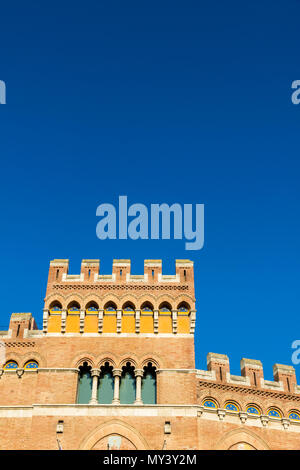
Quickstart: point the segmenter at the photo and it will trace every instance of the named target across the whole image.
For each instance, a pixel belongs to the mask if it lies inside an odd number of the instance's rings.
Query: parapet
[[[37,326],[33,317],[31,313],[12,313],[10,320],[9,328],[9,332],[8,333],[11,338],[19,338],[26,337],[28,331],[31,330],[36,330]]]
[[[248,387],[285,393],[300,395],[300,388],[297,384],[295,370],[293,366],[288,365],[274,364],[273,371],[274,381],[268,381],[264,379],[263,367],[261,361],[245,358],[241,358],[241,376],[231,375],[230,372],[230,366],[228,356],[223,354],[211,353],[207,353],[207,371],[197,370],[197,378],[201,380],[207,380],[227,384],[239,386],[248,386]]]
[[[193,261],[183,259],[175,261],[176,273],[171,275],[162,274],[162,260],[148,259],[144,261],[144,273],[139,275],[131,275],[131,261],[128,259],[114,259],[111,274],[100,274],[100,259],[86,259],[82,260],[80,274],[69,274],[69,259],[55,259],[50,262],[46,297],[50,294],[54,286],[58,285],[67,287],[71,284],[81,285],[98,286],[102,284],[108,284],[112,285],[119,284],[132,286],[136,284],[143,285],[166,285],[171,284],[174,288],[181,286],[180,288],[190,292],[194,296],[194,284]]]

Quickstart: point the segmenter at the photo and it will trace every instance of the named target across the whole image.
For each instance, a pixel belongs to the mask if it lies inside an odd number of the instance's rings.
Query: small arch
[[[49,306],[49,310],[52,311],[57,311],[62,310],[62,304],[57,300],[55,300],[51,302]]]
[[[213,409],[217,409],[219,407],[218,403],[215,399],[210,397],[206,397],[202,402],[202,406],[204,406],[206,408]]]
[[[270,407],[268,411],[267,410],[267,415],[273,418],[281,418],[283,417],[283,413],[278,408],[274,407]]]
[[[98,311],[99,309],[99,305],[94,301],[90,301],[86,304],[85,309],[85,310],[94,311]]]
[[[115,311],[117,310],[117,306],[114,302],[110,301],[108,301],[104,306],[104,310],[109,311]]]
[[[180,312],[189,312],[190,310],[190,306],[187,302],[183,301],[178,304],[177,309]]]
[[[262,414],[260,407],[257,406],[259,405],[253,404],[248,404],[246,408],[246,412],[249,414],[258,416]]]
[[[67,308],[68,312],[71,311],[76,311],[80,310],[80,304],[76,301],[72,301],[68,304]]]
[[[225,403],[224,409],[229,410],[227,411],[239,412],[241,408],[240,407],[237,402],[231,401],[229,401]]]
[[[122,307],[122,310],[131,311],[135,311],[135,306],[132,302],[128,301],[124,303]]]
[[[37,361],[33,360],[31,360],[27,361],[24,365],[24,369],[29,370],[38,369],[38,365]]]
[[[17,362],[13,360],[8,360],[10,361],[7,361],[3,368],[5,370],[11,370],[16,369],[18,368],[18,364]]]
[[[141,305],[140,310],[145,311],[149,311],[153,312],[154,308],[152,303],[148,301],[146,301]]]
[[[166,311],[164,312],[170,311],[170,312],[172,311],[172,307],[170,303],[165,301],[163,302],[159,305],[159,310],[162,311]]]
[[[293,421],[300,421],[300,412],[297,410],[291,410],[288,415],[289,419]]]

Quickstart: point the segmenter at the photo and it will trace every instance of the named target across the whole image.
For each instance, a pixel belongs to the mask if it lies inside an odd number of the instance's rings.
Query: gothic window
[[[130,361],[125,364],[127,365],[122,367],[122,371],[120,387],[120,403],[123,404],[133,404],[135,400],[136,394],[136,388],[134,371],[134,367],[130,365]]]
[[[100,368],[100,373],[98,389],[98,402],[101,404],[111,404],[113,399],[114,385],[114,381],[112,372],[113,368],[114,367],[110,366],[108,362],[104,362],[106,363]]]
[[[87,362],[84,362],[82,366],[79,367],[78,391],[77,396],[77,403],[80,404],[88,404],[91,398],[92,388],[91,366],[88,366]]]
[[[145,404],[155,404],[156,402],[156,369],[152,364],[150,361],[144,368],[144,372],[142,380],[142,402]]]

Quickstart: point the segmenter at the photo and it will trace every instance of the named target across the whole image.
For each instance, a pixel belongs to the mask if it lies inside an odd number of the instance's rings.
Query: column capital
[[[141,369],[135,369],[134,372],[135,376],[138,377],[142,377],[144,373],[145,372]]]
[[[91,375],[92,377],[97,376],[98,378],[100,374],[100,370],[98,369],[92,369],[91,371]]]
[[[113,371],[113,376],[116,377],[114,376],[118,376],[120,377],[122,373],[121,369],[113,369],[112,373]]]

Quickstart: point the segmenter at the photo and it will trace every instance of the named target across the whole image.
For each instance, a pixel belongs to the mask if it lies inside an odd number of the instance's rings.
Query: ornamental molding
[[[287,394],[283,392],[276,393],[272,391],[258,389],[242,387],[243,386],[234,386],[225,384],[208,382],[198,381],[198,391],[203,390],[208,388],[213,389],[219,390],[236,392],[240,392],[246,395],[256,395],[256,396],[272,398],[283,400],[290,401],[300,402],[300,397],[293,394]]]

